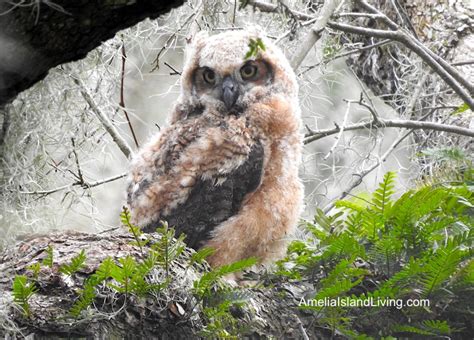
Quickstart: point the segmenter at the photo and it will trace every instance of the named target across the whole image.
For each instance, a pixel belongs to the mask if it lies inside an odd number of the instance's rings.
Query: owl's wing
[[[260,184],[262,176],[263,167],[264,151],[262,144],[256,142],[253,146],[245,162],[233,171],[225,175],[225,180],[221,185],[216,185],[217,178],[203,179],[198,179],[192,189],[186,201],[182,203],[175,208],[168,214],[164,216],[160,216],[160,219],[167,221],[169,225],[174,227],[177,235],[183,233],[187,236],[185,240],[188,246],[196,249],[203,245],[210,237],[213,229],[218,225],[239,212],[239,210],[246,195],[256,190]],[[145,232],[153,232],[159,224],[159,220],[147,225],[144,229]]]

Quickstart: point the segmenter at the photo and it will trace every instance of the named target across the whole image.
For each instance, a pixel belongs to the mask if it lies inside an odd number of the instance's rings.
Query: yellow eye
[[[206,68],[203,72],[203,77],[204,81],[211,85],[214,85],[216,81],[216,77],[215,72],[210,69],[208,69]]]
[[[249,80],[253,78],[257,75],[258,70],[257,66],[249,64],[245,64],[240,70],[240,72],[242,79],[247,80]]]

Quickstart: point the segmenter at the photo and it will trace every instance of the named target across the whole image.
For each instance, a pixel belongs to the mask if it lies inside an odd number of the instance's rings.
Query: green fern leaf
[[[396,325],[392,328],[398,332],[403,332],[412,333],[420,335],[431,336],[444,336],[449,335],[453,332],[457,330],[451,328],[446,321],[434,320],[424,320],[422,323],[414,325]]]
[[[199,280],[194,281],[193,285],[194,289],[193,288],[194,292],[198,297],[202,298],[207,295],[209,297],[211,288],[223,277],[232,273],[239,272],[256,264],[258,259],[251,257],[226,265],[216,268],[202,275]]]
[[[53,264],[53,249],[49,244],[46,250],[46,257],[42,260],[42,264],[43,264],[51,268],[52,268]]]
[[[201,263],[207,258],[211,255],[215,253],[215,249],[207,247],[203,247],[196,252],[191,255],[191,260],[190,265],[192,265],[194,263]]]
[[[423,295],[428,298],[437,289],[441,286],[443,282],[449,278],[456,270],[462,258],[459,248],[451,248],[444,248],[440,249],[429,258],[427,260],[426,264],[423,268],[423,274],[420,280],[423,286]]]
[[[17,275],[14,279],[12,287],[12,292],[14,301],[22,310],[24,316],[27,317],[31,316],[30,309],[29,300],[33,294],[37,291],[35,284],[33,282],[29,282],[27,277],[23,275]]]
[[[99,281],[96,276],[92,276],[87,280],[85,281],[83,290],[80,293],[80,295],[73,305],[69,311],[70,315],[76,318],[80,316],[81,312],[89,307],[93,302],[96,296],[96,292],[95,288]]]
[[[85,266],[86,255],[84,250],[80,250],[82,251],[77,255],[71,259],[71,263],[60,266],[59,271],[64,274],[69,276],[75,273],[81,269]]]
[[[372,199],[373,207],[374,211],[380,215],[381,217],[385,217],[388,213],[391,207],[391,197],[394,193],[395,182],[396,174],[393,172],[387,172],[384,176],[383,181],[379,184],[379,188],[375,190],[375,191],[372,195]]]

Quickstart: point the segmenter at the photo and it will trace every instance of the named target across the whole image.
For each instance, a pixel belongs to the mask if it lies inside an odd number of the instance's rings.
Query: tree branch
[[[350,109],[352,101],[348,100],[347,105],[342,124],[339,128],[339,132],[333,145],[330,149],[328,153],[323,157],[323,160],[327,160],[332,153],[333,153],[337,146],[341,138],[344,131],[345,125],[347,124],[347,120],[350,112]]]
[[[365,129],[398,128],[429,130],[442,131],[466,136],[470,137],[474,137],[474,130],[457,126],[431,122],[418,121],[410,120],[392,120],[379,118],[377,122],[371,121],[344,126],[344,131],[348,131]],[[338,126],[331,129],[312,130],[305,135],[304,144],[308,144],[315,141],[328,136],[339,133],[342,128]]]
[[[251,0],[247,2],[249,3],[248,4],[254,7],[259,9],[261,12],[268,13],[274,13],[278,11],[278,6],[265,2],[258,0]],[[305,13],[294,10],[287,8],[292,14],[294,18],[296,18],[300,20],[310,20],[314,19],[314,17]]]
[[[385,39],[390,39],[401,43],[414,52],[436,72],[462,99],[474,112],[474,100],[472,95],[474,92],[474,86],[468,81],[451,65],[431,51],[415,38],[382,13],[362,0],[357,0],[364,8],[384,21],[393,31],[359,27],[327,20],[332,13],[327,13],[325,9],[335,8],[334,2],[326,2],[321,12],[321,16],[312,28],[313,34],[308,36],[303,43],[291,62],[292,66],[296,69],[301,63],[305,56],[315,43],[319,40],[322,29],[326,26],[340,31]],[[248,3],[264,12],[268,12],[272,13],[277,11],[278,6],[269,4],[256,0],[252,0]],[[310,20],[314,18],[310,15],[292,10],[291,11],[294,17],[304,20]],[[469,92],[464,91],[463,85]],[[329,15],[327,18],[323,15]],[[309,45],[312,40],[313,44]],[[324,26],[319,26],[324,23]]]
[[[474,112],[474,100],[470,94],[461,87],[461,86],[446,69],[444,66],[438,63],[421,43],[415,41],[413,37],[410,36],[401,30],[391,31],[376,29],[372,29],[329,21],[328,26],[335,29],[348,33],[358,34],[367,36],[394,40],[401,43],[414,52],[434,70],[467,104]],[[466,88],[469,89],[473,87],[468,82]],[[465,79],[462,83],[466,83]]]
[[[350,194],[351,191],[360,185],[365,177],[380,166],[385,161],[401,142],[407,138],[412,132],[413,134],[414,128],[406,133],[401,137],[394,142],[386,151],[374,164],[357,174],[353,174],[353,178],[347,188],[343,190],[341,194],[323,209],[324,212],[327,213],[334,208],[336,200],[341,200]]]
[[[73,81],[81,87],[80,91],[82,95],[105,129],[107,131],[124,155],[128,158],[132,155],[132,149],[128,145],[126,141],[120,135],[109,119],[99,108],[92,97],[89,93],[86,87],[81,80],[74,78],[73,77]]]
[[[313,65],[307,67],[305,70],[298,73],[298,77],[305,73],[315,68],[324,63],[327,63],[335,60],[341,58],[351,55],[355,54],[374,48],[387,44],[391,43],[392,41],[388,39],[386,39],[379,42],[369,45],[354,49],[335,55],[335,56],[317,63]]]
[[[72,188],[74,186],[80,186],[84,188],[91,188],[117,180],[126,177],[128,173],[124,173],[119,175],[114,176],[104,179],[93,182],[87,183],[89,182],[79,181],[52,189],[48,190],[28,191],[24,191],[20,192],[21,194],[36,195],[46,196],[57,192]]]
[[[414,51],[410,46],[414,44],[418,45],[424,52],[430,56],[451,75],[451,76],[468,90],[470,94],[474,94],[474,86],[467,81],[457,70],[443,59],[429,49],[424,46],[418,39],[408,32],[407,32],[384,14],[374,7],[369,4],[364,0],[355,0],[360,4],[371,12],[377,15],[385,21],[390,28],[400,31],[403,36],[409,41],[406,42],[410,44],[406,46]]]
[[[299,49],[296,51],[290,61],[291,66],[296,70],[301,64],[311,49],[321,37],[321,35],[325,28],[329,19],[332,15],[339,4],[341,0],[335,0],[331,1],[326,1],[320,11],[319,16],[317,20],[300,45]]]
[[[0,1],[0,27],[2,43],[2,59],[0,63],[0,107],[12,101],[18,93],[28,88],[45,77],[50,69],[60,64],[84,58],[87,53],[115,35],[118,31],[134,25],[148,17],[154,19],[176,7],[182,5],[183,0],[169,0],[111,1],[105,0],[76,2],[63,0],[33,1]]]

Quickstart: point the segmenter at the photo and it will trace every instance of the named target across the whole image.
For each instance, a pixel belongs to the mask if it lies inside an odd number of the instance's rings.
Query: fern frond
[[[233,263],[216,268],[202,275],[200,279],[194,281],[193,286],[193,291],[200,299],[207,295],[210,295],[210,291],[213,286],[223,277],[227,275],[232,273],[239,272],[256,264],[257,263],[257,259],[253,257],[245,259]]]
[[[417,259],[415,260],[412,256],[408,262],[402,269],[396,273],[381,285],[378,290],[391,289],[398,294],[404,292],[406,288],[408,288],[413,285],[413,282],[417,282],[423,271],[420,263],[423,260]]]
[[[435,252],[432,256],[428,258],[423,270],[423,274],[420,280],[422,284],[423,296],[428,297],[446,281],[456,270],[462,258],[462,255],[459,248],[448,247],[450,248],[442,248]]]
[[[76,318],[80,316],[81,312],[89,307],[93,302],[96,296],[96,292],[95,288],[98,283],[97,277],[92,276],[87,280],[85,281],[83,290],[80,293],[80,295],[73,305],[69,311],[70,315]]]
[[[86,258],[85,251],[81,249],[81,252],[77,255],[72,258],[70,263],[68,264],[64,264],[60,266],[59,271],[64,274],[70,276],[78,271],[86,265],[84,265]]]
[[[360,278],[356,280],[346,279],[339,280],[335,282],[331,285],[324,288],[317,292],[315,299],[333,298],[334,297],[340,296],[346,293],[351,289],[359,284],[363,280]]]
[[[325,241],[328,245],[324,250],[322,257],[323,259],[336,258],[336,259],[343,258],[351,258],[359,256],[360,257],[365,258],[365,250],[364,248],[355,237],[351,235],[347,232],[338,235],[334,235],[326,240]]]
[[[333,215],[328,215],[318,208],[316,208],[316,213],[314,217],[314,224],[318,225],[319,226],[325,231],[328,233],[332,233],[336,230],[339,230],[342,225],[343,225],[343,221],[339,218],[343,215],[343,212],[339,212]]]
[[[380,239],[375,241],[375,242],[368,253],[368,257],[371,262],[378,264],[384,273],[389,276],[396,271],[399,267],[399,262],[403,248],[403,241],[398,238],[392,234],[387,234]]]
[[[22,310],[24,316],[27,317],[31,316],[30,309],[29,300],[33,294],[37,291],[35,284],[33,282],[29,282],[27,277],[23,275],[16,275],[13,282],[12,288],[12,292],[14,301]]]
[[[52,268],[53,264],[53,249],[50,244],[46,249],[46,257],[42,260],[42,264],[47,266],[51,268]]]
[[[379,185],[372,195],[373,210],[382,217],[386,216],[392,204],[391,197],[394,193],[396,173],[392,172],[387,172],[384,176],[383,181]]]
[[[393,329],[398,332],[404,332],[428,336],[444,336],[449,335],[456,330],[451,328],[446,321],[434,320],[425,320],[421,323],[416,325],[394,325]]]
[[[120,214],[120,218],[122,223],[128,230],[132,235],[134,237],[135,241],[133,244],[139,247],[140,249],[141,254],[144,255],[144,251],[143,248],[149,241],[149,240],[145,238],[144,240],[142,237],[143,233],[139,227],[132,224],[131,221],[131,215],[129,209],[125,206],[123,206],[122,211]]]
[[[196,252],[191,255],[191,260],[189,265],[196,263],[200,264],[201,263],[207,258],[211,255],[215,253],[215,249],[207,247],[203,247]]]

